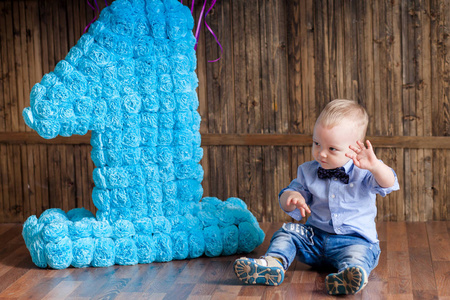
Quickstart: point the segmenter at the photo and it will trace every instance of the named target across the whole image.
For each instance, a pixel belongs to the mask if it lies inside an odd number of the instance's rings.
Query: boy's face
[[[314,128],[312,153],[315,160],[320,163],[321,167],[325,169],[333,169],[341,167],[347,163],[351,159],[344,155],[352,152],[349,148],[350,145],[356,145],[360,133],[360,129],[356,127],[354,123],[346,121],[333,127],[325,127],[321,124],[317,123]]]

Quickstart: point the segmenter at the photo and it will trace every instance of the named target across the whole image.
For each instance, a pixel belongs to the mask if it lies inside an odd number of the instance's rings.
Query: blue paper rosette
[[[200,163],[203,155],[199,130],[201,118],[197,111],[199,103],[196,91],[198,81],[195,71],[197,63],[194,48],[196,41],[192,33],[194,23],[189,9],[176,0],[117,0],[103,10],[99,18],[70,50],[65,59],[58,62],[53,72],[45,75],[32,89],[30,96],[30,106],[23,110],[25,123],[45,139],[61,136],[83,135],[92,130],[91,157],[95,165],[93,176],[95,187],[92,193],[92,200],[97,209],[96,215],[80,207],[66,213],[58,208],[46,210],[39,218],[32,216],[24,223],[23,236],[34,263],[41,268],[100,267],[169,261],[175,259],[195,258],[203,255],[214,256],[249,252],[262,243],[264,234],[242,200],[235,198],[224,201],[214,198],[204,198],[201,183],[204,173]]]

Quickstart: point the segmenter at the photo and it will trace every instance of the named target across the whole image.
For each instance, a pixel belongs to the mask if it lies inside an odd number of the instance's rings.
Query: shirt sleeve
[[[308,205],[310,205],[311,199],[311,195],[306,187],[304,183],[304,176],[302,171],[301,166],[299,166],[298,171],[297,178],[291,181],[291,183],[285,188],[281,190],[278,196],[279,204],[282,210],[290,216],[296,220],[301,220],[302,218],[300,210],[297,207],[295,210],[288,212],[284,210],[281,206],[280,199],[281,195],[286,191],[294,191],[298,192],[304,197],[307,204]]]
[[[391,167],[392,172],[394,173],[395,179],[394,185],[390,187],[385,188],[380,186],[376,181],[374,176],[369,171],[369,184],[372,188],[372,191],[377,194],[381,195],[383,197],[392,192],[400,189],[398,180],[397,175],[393,169]]]

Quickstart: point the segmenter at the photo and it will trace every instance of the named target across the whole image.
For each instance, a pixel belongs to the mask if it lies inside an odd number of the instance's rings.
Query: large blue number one
[[[98,211],[96,216],[81,207],[66,213],[60,209],[48,209],[38,218],[31,215],[24,224],[23,236],[34,263],[39,267],[60,269],[70,267],[128,265],[209,256],[228,255],[249,252],[262,243],[264,235],[255,218],[242,200],[235,198],[222,201],[214,197],[202,198],[203,190],[201,185],[203,170],[199,163],[203,155],[199,130],[200,120],[196,90],[198,83],[196,73],[195,39],[192,33],[193,20],[189,9],[176,0],[117,0],[103,10],[99,18],[71,49],[66,58],[58,63],[53,72],[47,74],[33,87],[30,97],[30,106],[24,109],[23,114],[26,124],[45,138],[50,139],[58,136],[84,135],[91,129],[92,159],[96,167],[93,174],[95,185],[92,198]]]

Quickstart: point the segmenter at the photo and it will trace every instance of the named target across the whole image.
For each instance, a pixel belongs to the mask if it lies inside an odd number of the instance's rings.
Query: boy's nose
[[[326,157],[326,154],[324,150],[322,150],[319,152],[319,156],[322,157]]]

